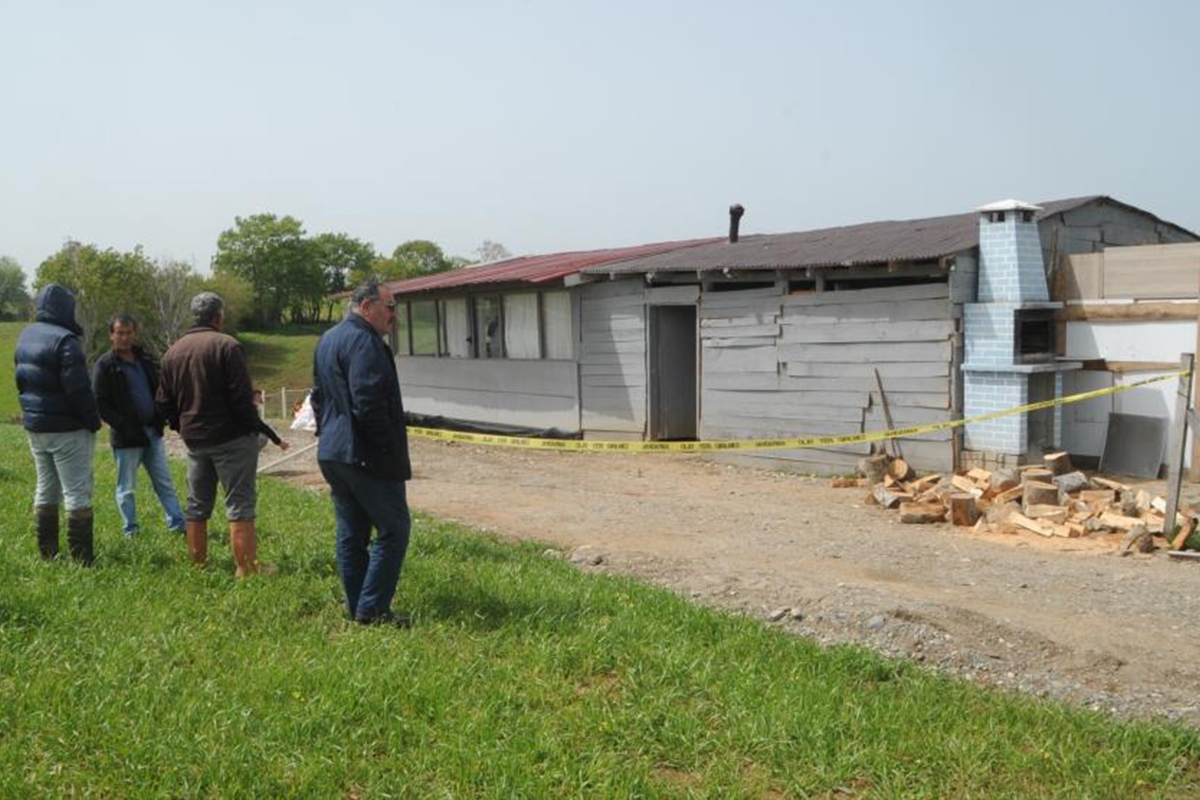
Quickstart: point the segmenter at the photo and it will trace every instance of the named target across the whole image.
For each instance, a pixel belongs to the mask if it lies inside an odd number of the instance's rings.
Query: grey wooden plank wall
[[[590,438],[604,438],[605,433],[642,435],[646,428],[646,417],[645,288],[640,278],[582,285],[579,292],[581,305],[580,386],[582,427]]]
[[[887,428],[873,373],[878,368],[895,426],[951,419],[951,341],[953,334],[953,307],[946,282],[785,296],[777,288],[702,294],[700,311],[703,362],[700,436],[705,439],[733,439],[856,433]],[[869,448],[869,444],[754,453],[751,458],[819,472],[848,471]],[[954,461],[949,431],[900,440],[905,457],[918,468],[948,470]]]

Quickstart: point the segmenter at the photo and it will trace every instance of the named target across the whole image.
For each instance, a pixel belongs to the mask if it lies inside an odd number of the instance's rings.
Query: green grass
[[[268,333],[254,332],[240,332],[237,336],[243,345],[254,386],[273,392],[284,386],[289,389],[302,389],[312,385],[312,357],[317,342],[321,334],[329,325],[292,326]]]
[[[30,323],[24,322],[0,322],[0,422],[9,422],[20,416],[20,412],[15,383],[13,359],[16,341],[20,330]]]
[[[755,622],[694,606],[671,594],[617,578],[582,575],[562,561],[542,558],[540,545],[504,543],[455,525],[418,516],[398,599],[417,619],[413,631],[362,629],[343,621],[333,553],[333,523],[328,498],[265,479],[260,494],[261,555],[280,566],[276,576],[236,583],[219,519],[206,572],[186,565],[183,543],[165,531],[145,485],[139,498],[145,535],[132,542],[121,540],[112,497],[113,473],[109,451],[97,453],[98,565],[90,570],[38,560],[27,520],[33,470],[18,428],[0,426],[0,544],[0,797],[612,797],[1195,797],[1200,790],[1200,739],[1192,732],[1160,724],[1130,724],[1020,696],[992,693],[850,648],[823,649]]]

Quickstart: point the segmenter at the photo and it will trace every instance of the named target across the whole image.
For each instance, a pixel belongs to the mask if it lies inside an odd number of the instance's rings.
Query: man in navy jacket
[[[390,290],[371,281],[356,288],[348,317],[322,336],[314,354],[314,388],[310,399],[317,423],[319,466],[331,488],[337,523],[337,560],[351,618],[363,624],[409,625],[408,616],[391,608],[408,543],[411,523],[406,500],[406,481],[411,478],[404,414],[394,359],[386,340],[395,318],[395,302]],[[371,527],[378,531],[372,545]]]
[[[72,558],[88,566],[94,561],[92,496],[95,435],[101,424],[80,339],[82,331],[75,320],[75,298],[63,285],[51,283],[38,293],[36,322],[21,331],[14,353],[16,381],[23,420],[36,466],[37,478],[34,502],[38,546],[43,559],[55,559],[59,551],[59,505],[66,505],[69,549]]]

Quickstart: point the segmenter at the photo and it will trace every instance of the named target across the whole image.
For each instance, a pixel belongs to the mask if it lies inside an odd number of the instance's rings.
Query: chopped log
[[[1188,516],[1186,522],[1180,527],[1179,531],[1171,543],[1171,549],[1177,551],[1183,550],[1186,542],[1188,538],[1195,529],[1196,523],[1196,517]]]
[[[859,460],[857,466],[859,471],[868,481],[871,486],[882,481],[887,469],[890,458],[886,454],[880,453],[867,456]]]
[[[1084,526],[1080,523],[1071,521],[1068,521],[1064,524],[1068,531],[1068,538],[1079,538],[1083,536],[1085,532]]]
[[[892,488],[898,486],[898,481],[889,474],[885,474],[882,481],[885,486]]]
[[[1028,506],[1024,509],[1024,513],[1027,517],[1055,523],[1062,523],[1066,521],[1068,514],[1067,508],[1055,505],[1048,505],[1034,504]]]
[[[986,518],[981,516],[976,522],[971,531],[976,534],[980,534],[989,532],[990,526]]]
[[[1015,525],[1043,536],[1048,537],[1054,535],[1048,528],[1038,521],[1029,518],[1018,512],[1011,513],[1006,521],[1009,524]]]
[[[989,482],[989,490],[998,494],[1019,485],[1020,480],[1016,472],[1011,470],[1000,470],[992,473],[992,476]]]
[[[1051,535],[1063,538],[1071,538],[1070,530],[1065,524],[1052,522],[1048,522],[1045,520],[1040,520],[1047,526],[1050,531]]]
[[[852,488],[857,487],[859,478],[855,477],[836,477],[831,480],[831,488]]]
[[[1099,517],[1092,517],[1084,521],[1083,525],[1086,532],[1095,534],[1106,533],[1110,530],[1101,520]]]
[[[1028,481],[1023,485],[1022,504],[1026,508],[1032,505],[1058,505],[1059,489],[1053,484],[1034,481]]]
[[[1005,490],[991,498],[993,504],[1005,504],[1023,497],[1024,487],[1020,485]]]
[[[875,502],[885,508],[889,509],[894,508],[903,502],[912,501],[912,496],[907,493],[894,490],[881,483],[872,488],[871,495]]]
[[[1086,489],[1089,485],[1089,481],[1086,475],[1080,471],[1074,471],[1055,476],[1052,481],[1063,493],[1070,494]]]
[[[900,522],[906,524],[926,524],[940,522],[945,518],[946,508],[940,504],[905,502],[900,504]]]
[[[1084,490],[1079,491],[1078,499],[1089,504],[1096,503],[1109,504],[1115,502],[1117,498],[1117,493],[1112,489],[1106,489]]]
[[[1105,512],[1100,515],[1099,520],[1104,526],[1128,531],[1137,526],[1143,524],[1139,518],[1109,512]]]
[[[1165,529],[1165,517],[1149,512],[1140,519],[1145,525],[1151,534],[1162,534]]]
[[[1064,451],[1043,455],[1043,461],[1044,467],[1049,470],[1054,476],[1062,475],[1072,471],[1072,468],[1069,454]]]
[[[953,525],[958,526],[971,526],[976,524],[980,518],[980,512],[976,504],[976,498],[968,493],[957,493],[949,495],[949,502],[950,518]]]
[[[896,458],[888,465],[887,470],[888,475],[898,481],[908,481],[913,474],[913,471],[910,465],[902,458]]]
[[[1165,516],[1166,510],[1166,500],[1161,496],[1155,496],[1150,502],[1150,508]]]
[[[990,483],[992,475],[990,471],[980,468],[971,468],[966,473],[966,477],[967,477],[978,484],[986,485]]]
[[[1129,516],[1139,516],[1139,510],[1137,506],[1135,493],[1131,489],[1126,489],[1120,493],[1119,504],[1119,510],[1122,515]]]
[[[994,505],[988,509],[985,515],[989,523],[998,525],[1003,524],[1012,513],[1020,513],[1020,506],[1015,502],[1009,502],[998,505]]]
[[[1050,470],[1039,467],[1033,467],[1022,471],[1022,482],[1039,482],[1050,483],[1055,475]]]
[[[909,487],[909,491],[915,494],[922,492],[938,483],[942,476],[938,473],[933,473],[910,482]]]
[[[1150,494],[1140,489],[1135,492],[1135,501],[1138,511],[1143,512],[1150,510],[1152,502],[1152,498]]]
[[[961,492],[969,494],[973,497],[979,497],[983,495],[983,490],[967,477],[955,475],[951,477],[950,482],[953,488]]]
[[[1101,487],[1111,489],[1117,492],[1121,492],[1129,490],[1130,486],[1115,481],[1098,476],[1093,476],[1091,481]]]
[[[1123,538],[1121,548],[1122,555],[1127,555],[1132,552],[1148,553],[1153,551],[1154,547],[1152,536],[1144,525],[1138,524],[1130,529]]]

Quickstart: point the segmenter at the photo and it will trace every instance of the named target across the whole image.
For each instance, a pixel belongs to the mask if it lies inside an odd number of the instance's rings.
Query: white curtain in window
[[[537,310],[538,306],[536,292],[504,295],[504,316],[506,353],[509,358],[524,359],[540,359]]]
[[[445,324],[447,355],[457,358],[466,358],[471,356],[470,327],[466,298],[444,300],[443,308]]]
[[[545,346],[545,359],[572,359],[574,355],[572,333],[571,295],[566,291],[543,292],[542,302],[543,306]]]

